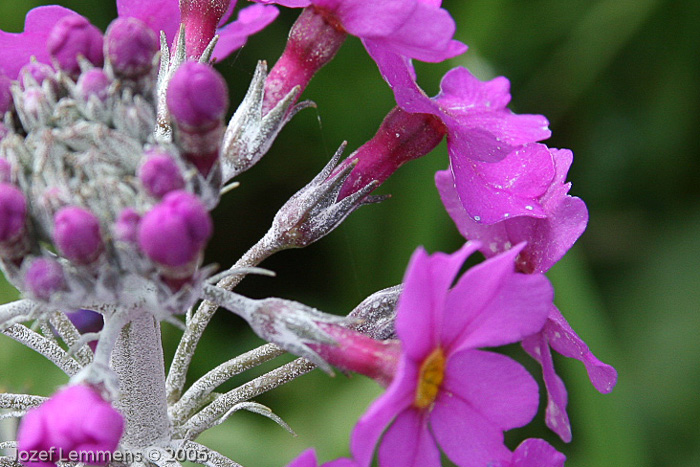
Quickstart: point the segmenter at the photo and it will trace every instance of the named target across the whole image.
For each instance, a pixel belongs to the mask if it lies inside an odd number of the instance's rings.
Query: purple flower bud
[[[0,117],[3,115],[13,107],[13,99],[10,90],[12,82],[9,78],[0,72]]]
[[[145,215],[141,222],[139,230],[139,244],[142,250],[154,261],[162,265],[172,267],[184,266],[197,258],[212,233],[213,228],[211,219],[207,210],[203,203],[194,195],[185,191],[175,191],[166,195],[162,202],[157,205]]]
[[[28,77],[31,76],[34,81],[40,86],[45,80],[53,77],[54,71],[52,67],[44,63],[33,61],[24,66],[20,71],[19,79],[22,89],[26,89],[28,87],[29,83]]]
[[[132,243],[137,243],[138,235],[138,229],[141,217],[135,209],[131,208],[127,208],[122,210],[114,226],[114,235],[117,240]]]
[[[219,73],[210,66],[196,62],[186,62],[175,73],[169,84],[167,92],[167,105],[176,123],[188,131],[195,132],[205,131],[219,124],[227,110],[228,104],[228,93],[226,83]]]
[[[34,87],[27,90],[22,94],[22,105],[25,112],[35,118],[39,118],[47,104],[47,97],[42,89]]]
[[[49,300],[52,294],[64,288],[65,284],[65,280],[62,267],[58,262],[52,259],[43,257],[33,260],[25,274],[24,280],[26,286],[30,292],[38,298],[44,300]]]
[[[230,4],[230,0],[180,0],[180,7],[182,22],[185,29],[186,45],[187,53],[189,57],[199,58],[215,35],[218,24],[228,10]]]
[[[50,55],[57,63],[60,68],[72,75],[77,76],[81,72],[77,59],[78,55],[82,55],[95,66],[103,66],[103,40],[101,32],[85,18],[81,16],[70,15],[60,19],[51,30],[47,40],[47,49]]]
[[[76,460],[94,465],[104,465],[107,459],[106,452],[113,452],[117,447],[124,429],[124,420],[121,414],[116,410],[93,389],[84,385],[74,385],[60,391],[38,407],[29,411],[24,417],[18,432],[18,456],[24,467],[55,467],[57,461]],[[37,460],[33,453],[41,453],[50,458]]]
[[[0,243],[10,242],[16,239],[24,230],[27,212],[26,200],[22,192],[16,187],[7,183],[0,183]]]
[[[103,247],[98,217],[86,209],[74,206],[69,206],[60,209],[54,216],[54,241],[60,252],[68,259],[80,264],[89,264],[97,258]]]
[[[81,334],[93,332],[98,332],[103,328],[104,322],[103,315],[95,311],[84,309],[80,309],[73,312],[67,312],[66,315]]]
[[[170,156],[163,152],[158,150],[151,150],[146,153],[146,159],[140,168],[138,175],[146,191],[152,196],[157,198],[161,198],[170,192],[184,188],[185,182],[175,161]]]
[[[159,48],[159,42],[154,32],[141,20],[131,17],[115,19],[106,31],[105,44],[105,54],[111,63],[116,74],[129,78],[136,78],[145,74],[151,69],[153,59]]]
[[[96,96],[99,100],[104,102],[108,96],[108,90],[111,83],[109,78],[102,69],[95,68],[82,73],[79,78],[77,84],[78,94],[86,101],[92,96]]]

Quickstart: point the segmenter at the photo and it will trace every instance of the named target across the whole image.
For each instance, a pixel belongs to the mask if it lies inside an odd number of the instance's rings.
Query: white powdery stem
[[[218,366],[193,383],[178,402],[171,408],[171,417],[175,424],[183,421],[212,393],[214,389],[234,376],[279,356],[286,352],[273,344],[267,344],[245,353]]]
[[[167,387],[167,402],[174,405],[179,399],[183,390],[189,365],[203,333],[214,314],[218,308],[217,304],[205,300],[200,305],[198,309],[187,324],[187,328],[180,341],[172,362],[166,383]],[[231,268],[232,270],[252,267],[257,265],[280,249],[276,246],[270,245],[266,236],[249,249]],[[230,291],[246,276],[245,272],[228,276],[220,281],[217,286]]]
[[[217,420],[224,415],[238,403],[249,400],[275,388],[283,385],[315,369],[316,365],[303,358],[299,358],[222,395],[183,425],[182,430],[188,439],[194,439],[204,431],[217,424]]]
[[[126,419],[126,427],[122,442],[123,447],[133,449],[144,449],[170,440],[170,424],[167,413],[164,362],[160,326],[152,315],[145,313],[139,313],[122,330],[112,353],[111,366],[119,378],[120,394],[114,405]]]
[[[53,341],[20,324],[15,324],[2,331],[2,333],[31,349],[36,351],[48,359],[69,376],[73,376],[81,370],[82,366],[74,360],[57,344]]]

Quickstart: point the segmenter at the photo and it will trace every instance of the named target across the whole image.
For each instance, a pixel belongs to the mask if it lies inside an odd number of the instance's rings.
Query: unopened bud
[[[81,74],[78,80],[77,85],[78,92],[83,100],[88,101],[91,96],[96,96],[99,100],[104,102],[108,96],[109,87],[111,83],[110,79],[102,69],[96,68],[87,71]]]
[[[65,280],[62,266],[55,260],[48,258],[38,258],[32,261],[24,276],[25,285],[30,292],[39,299],[45,300],[49,300],[52,295],[65,287]]]
[[[54,216],[54,241],[60,252],[68,259],[79,264],[88,264],[96,260],[103,248],[103,242],[98,218],[91,212],[84,208],[73,206],[69,206],[60,209]]]
[[[55,25],[47,38],[47,50],[58,66],[72,76],[77,76],[80,72],[80,68],[77,56],[81,55],[95,66],[103,66],[103,40],[101,32],[84,17],[76,15],[62,17]]]
[[[151,150],[146,153],[146,158],[139,170],[138,175],[146,191],[152,196],[156,198],[161,198],[170,192],[184,188],[185,182],[178,166],[171,156],[159,150]]]
[[[111,64],[116,74],[120,76],[133,79],[146,74],[151,70],[154,58],[159,49],[159,42],[153,30],[142,21],[136,18],[127,17],[114,20],[107,29],[105,39],[105,55]]]

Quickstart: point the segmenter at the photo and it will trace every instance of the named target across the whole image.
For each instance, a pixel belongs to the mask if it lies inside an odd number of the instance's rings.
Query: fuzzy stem
[[[81,365],[73,359],[59,346],[53,341],[20,324],[15,324],[2,331],[2,333],[31,349],[40,353],[68,375],[73,376],[81,370]]]
[[[279,356],[286,352],[273,344],[266,344],[219,365],[200,378],[186,391],[182,397],[170,410],[171,417],[176,425],[184,421],[201,402],[217,387],[234,376]]]
[[[119,378],[120,394],[114,405],[126,419],[126,428],[122,441],[123,446],[132,449],[144,449],[169,439],[170,435],[170,424],[167,413],[163,351],[159,324],[151,314],[139,313],[122,329],[113,351],[111,365]]]
[[[166,382],[168,403],[173,404],[178,401],[184,387],[187,372],[198,343],[205,329],[218,307],[215,303],[208,301],[203,301],[192,318],[187,324],[187,328],[180,341],[172,362]],[[231,269],[243,268],[256,266],[280,249],[275,245],[271,245],[266,235],[244,254]],[[231,290],[245,277],[246,273],[240,273],[227,276],[216,285],[226,290]]]
[[[217,419],[225,415],[232,407],[241,402],[246,401],[289,382],[315,369],[316,365],[303,358],[299,358],[224,394],[189,420],[182,428],[188,439],[193,439],[207,429],[216,424]]]

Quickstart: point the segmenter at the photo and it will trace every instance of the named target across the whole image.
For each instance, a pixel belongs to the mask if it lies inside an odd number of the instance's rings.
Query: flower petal
[[[442,388],[436,406],[452,398],[458,398],[500,430],[506,430],[526,425],[535,416],[539,402],[539,392],[537,383],[522,365],[506,356],[496,353],[478,350],[464,350],[449,356]]]
[[[423,467],[440,467],[440,452],[433,437],[428,428],[428,421],[426,412],[410,408],[402,412],[387,431],[382,440],[379,450],[379,465],[384,466]]]
[[[512,463],[512,467],[564,467],[566,457],[545,441],[541,439],[530,438],[522,442],[516,449],[513,454]]]
[[[62,18],[68,16],[82,16],[69,9],[55,5],[34,8],[26,14],[24,32],[20,33],[11,33],[0,31],[0,74],[4,73],[9,78],[16,79],[21,68],[30,61],[33,55],[39,62],[52,63],[46,48],[47,39],[54,25]]]
[[[217,31],[219,38],[213,53],[213,58],[218,61],[222,60],[245,44],[249,36],[259,32],[275,20],[279,13],[278,9],[273,6],[257,5],[252,5],[239,11],[237,20],[225,26]]]
[[[556,374],[550,348],[544,333],[541,332],[525,339],[522,343],[524,349],[536,360],[540,363],[542,367],[544,383],[547,391],[548,399],[545,416],[545,420],[548,427],[554,432],[565,442],[571,442],[572,436],[570,422],[566,410],[568,399],[566,388],[562,380]]]
[[[418,368],[406,358],[402,358],[395,377],[385,393],[372,403],[368,410],[358,421],[353,430],[351,438],[351,451],[354,458],[360,466],[370,466],[376,445],[385,429],[394,418],[411,405],[415,397],[416,386],[418,379]]]
[[[611,392],[615,386],[617,381],[617,372],[613,367],[602,362],[596,358],[582,339],[574,331],[556,307],[551,307],[548,321],[544,329],[545,334],[550,346],[559,353],[567,357],[576,359],[584,363],[591,382],[598,391],[604,394]]]
[[[501,430],[468,404],[457,397],[445,397],[438,399],[431,413],[430,422],[432,431],[439,445],[450,460],[462,467],[482,467],[494,460],[506,460],[510,458],[510,452],[503,443],[503,434]]]
[[[147,1],[139,0],[117,0],[117,10],[120,17],[133,17],[139,19],[145,23],[158,34],[164,30],[169,44],[172,43],[179,28],[180,20],[180,16],[179,3],[173,0],[151,0]]]
[[[466,258],[477,249],[478,245],[467,243],[459,250],[451,255],[440,253],[429,255],[421,247],[414,253],[409,264],[404,280],[404,288],[398,301],[396,324],[397,334],[401,340],[404,352],[411,358],[417,361],[421,361],[438,346],[440,323],[447,293]]]
[[[527,275],[515,273],[515,258],[524,245],[519,245],[509,251],[473,267],[465,273],[447,296],[441,332],[441,341],[443,346],[453,352],[463,348],[472,348],[503,345],[519,341],[523,338],[539,331],[545,323],[553,298],[553,288],[544,275]]]

